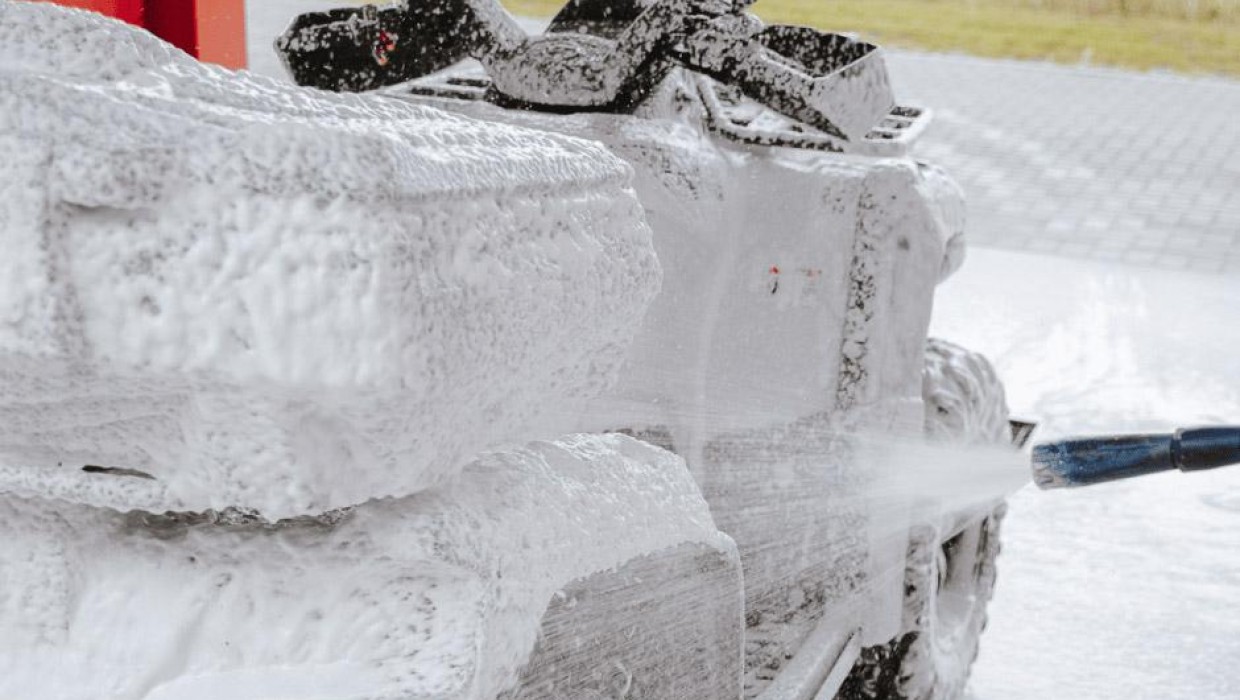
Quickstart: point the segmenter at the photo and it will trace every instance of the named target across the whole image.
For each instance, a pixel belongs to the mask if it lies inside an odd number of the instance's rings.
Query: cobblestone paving
[[[933,107],[937,118],[918,146],[918,155],[944,166],[966,189],[970,213],[969,234],[977,245],[1208,272],[1240,274],[1240,83],[1234,81],[911,52],[891,52],[888,60],[899,100]]]

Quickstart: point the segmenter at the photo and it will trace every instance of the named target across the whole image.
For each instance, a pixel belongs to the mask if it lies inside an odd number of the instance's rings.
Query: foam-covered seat
[[[271,518],[318,512],[379,497],[408,495],[446,480],[481,449],[530,437],[529,420],[564,397],[592,393],[609,381],[659,284],[659,268],[640,206],[629,188],[630,169],[601,146],[584,140],[474,120],[376,96],[336,95],[206,66],[139,30],[92,14],[41,4],[0,2],[0,466],[0,492],[130,510],[252,508]]]

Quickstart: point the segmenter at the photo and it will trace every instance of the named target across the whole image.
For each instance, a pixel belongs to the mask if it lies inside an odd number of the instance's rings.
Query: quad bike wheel
[[[938,525],[920,524],[911,528],[905,573],[904,630],[887,644],[866,648],[837,695],[837,700],[954,700],[962,695],[987,621],[986,608],[992,596],[996,577],[995,561],[1000,550],[998,529],[1007,506],[1001,501],[970,515],[958,532],[941,532]],[[933,440],[947,440],[968,444],[1007,444],[1011,439],[1003,388],[986,358],[944,341],[930,339],[927,344],[923,384],[927,436]]]

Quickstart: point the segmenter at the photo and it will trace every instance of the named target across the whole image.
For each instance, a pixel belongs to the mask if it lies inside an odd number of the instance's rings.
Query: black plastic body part
[[[474,18],[465,3],[439,2],[430,10],[412,13],[403,5],[352,7],[300,14],[276,42],[276,48],[291,76],[300,85],[341,92],[361,92],[399,83],[440,70],[468,57],[481,39]],[[380,58],[376,51],[380,43],[391,40],[391,51]]]

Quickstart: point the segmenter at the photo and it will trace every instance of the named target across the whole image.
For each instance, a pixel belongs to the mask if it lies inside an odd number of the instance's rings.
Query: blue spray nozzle
[[[1034,446],[1032,458],[1033,477],[1036,484],[1043,489],[1083,486],[1175,469],[1183,471],[1197,471],[1240,463],[1240,426],[1219,426],[1185,429],[1169,434],[1150,434],[1075,438]]]

